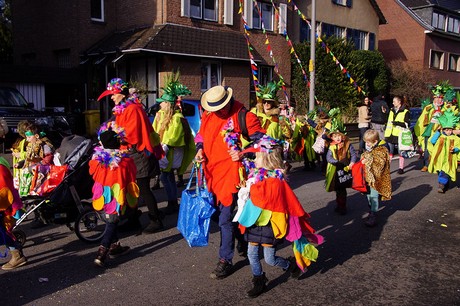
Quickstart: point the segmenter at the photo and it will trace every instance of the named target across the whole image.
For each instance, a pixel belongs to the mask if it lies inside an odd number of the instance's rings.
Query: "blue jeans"
[[[234,197],[232,204],[229,206],[225,206],[219,203],[219,208],[220,212],[219,217],[219,225],[220,229],[221,241],[219,251],[219,258],[231,263],[234,255],[235,241],[235,227],[232,221],[233,217],[233,213],[236,203],[237,197]]]
[[[103,246],[107,248],[110,248],[110,245],[113,243],[118,242],[119,238],[118,240],[117,226],[118,222],[114,223],[115,222],[108,221],[106,227],[106,231],[102,239],[101,244]]]
[[[360,153],[364,152],[365,150],[365,143],[363,137],[365,132],[370,128],[366,127],[363,127],[365,128],[359,128],[360,133],[359,140],[359,149]]]
[[[275,255],[276,251],[276,247],[263,246],[264,259],[267,264],[271,266],[278,266],[286,270],[289,268],[290,262],[283,258]],[[263,271],[259,256],[259,249],[260,245],[254,245],[250,243],[248,245],[248,257],[252,271],[254,276],[259,276],[263,274]]]
[[[176,185],[174,172],[171,169],[171,172],[161,172],[160,177],[160,179],[164,186],[167,195],[168,201],[178,200],[177,199],[177,185]]]

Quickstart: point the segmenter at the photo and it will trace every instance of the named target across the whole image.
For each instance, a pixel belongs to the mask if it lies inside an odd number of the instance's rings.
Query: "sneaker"
[[[423,169],[422,167],[421,172],[427,172],[428,171],[428,167],[427,166],[423,166]]]
[[[402,174],[404,174],[404,170],[401,168],[399,168],[397,172],[397,173],[401,175]]]
[[[116,242],[118,243],[113,243],[110,247],[109,252],[109,256],[113,258],[116,258],[127,253],[130,249],[130,247],[128,246],[121,246],[120,242]]]
[[[290,273],[290,277],[294,279],[298,279],[302,274],[303,273],[301,269],[298,266],[294,257],[289,257],[288,260],[290,263],[290,265],[287,271]]]
[[[225,278],[231,274],[233,265],[222,258],[218,263],[215,269],[210,275],[211,278],[214,279],[221,279]]]
[[[445,193],[445,185],[444,185],[440,183],[438,185],[438,193]]]
[[[94,264],[100,267],[104,267],[106,265],[104,264],[107,256],[108,250],[106,247],[102,246],[100,246],[98,250],[98,252],[96,257],[94,260]]]

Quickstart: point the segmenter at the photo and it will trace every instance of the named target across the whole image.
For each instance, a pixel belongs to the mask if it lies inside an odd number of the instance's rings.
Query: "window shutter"
[[[189,17],[190,15],[190,0],[181,0],[181,16],[184,17]]]
[[[337,4],[337,0],[332,0],[333,5],[334,4]]]
[[[224,0],[224,24],[229,25],[233,25],[233,21],[234,5],[234,1],[232,0]]]
[[[287,4],[281,3],[280,2],[279,9],[279,34],[285,35],[287,28]]]
[[[352,7],[352,0],[346,0],[346,6],[348,7]]]
[[[372,51],[375,50],[375,34],[373,33],[369,33],[369,46],[368,50]]]
[[[253,19],[252,21],[253,15],[253,8],[254,10],[253,1],[251,0],[244,0],[244,19],[245,19],[248,26],[248,27],[252,29],[253,25]]]

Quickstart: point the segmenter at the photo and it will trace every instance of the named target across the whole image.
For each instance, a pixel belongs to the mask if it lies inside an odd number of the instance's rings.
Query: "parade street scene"
[[[460,306],[460,183],[456,176],[460,173],[460,1],[450,0],[261,0],[44,1],[0,0],[0,285],[0,305],[352,305],[424,305]]]

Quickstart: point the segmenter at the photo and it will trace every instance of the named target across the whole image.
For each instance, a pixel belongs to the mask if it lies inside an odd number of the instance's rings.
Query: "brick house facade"
[[[439,80],[449,80],[453,86],[460,89],[460,12],[460,2],[447,0],[440,1],[422,0],[377,0],[380,7],[388,20],[387,24],[380,26],[379,49],[387,62],[402,60],[416,67],[428,70],[432,84]]]
[[[194,6],[190,0],[151,0],[111,1],[103,0],[81,1],[77,0],[36,2],[18,0],[12,2],[14,41],[14,60],[17,66],[41,66],[45,74],[48,69],[61,69],[73,76],[77,75],[73,92],[84,105],[84,109],[99,106],[94,101],[110,79],[117,76],[134,82],[139,86],[147,89],[149,93],[145,102],[151,106],[159,94],[164,74],[179,68],[182,82],[191,89],[192,95],[186,98],[198,99],[206,88],[217,83],[235,88],[235,97],[248,105],[253,93],[251,89],[252,77],[247,45],[243,33],[242,15],[238,14],[239,0],[216,0],[211,7],[204,7],[205,1],[199,2],[200,7]],[[289,89],[291,68],[289,49],[283,36],[279,34],[277,20],[271,3],[267,1],[263,4],[265,9],[271,9],[269,16],[272,29],[264,33],[259,29],[251,29],[250,42],[253,47],[254,60],[268,76],[263,80],[278,79],[273,70],[274,64],[266,48],[265,42],[268,38],[281,75]],[[218,73],[217,79],[203,87],[202,76],[204,70],[213,74]],[[59,104],[59,97],[55,97],[46,103]],[[291,12],[286,10],[283,20],[289,20]],[[244,4],[252,8],[253,1],[244,0]],[[277,6],[288,1],[275,1]],[[206,40],[208,36],[217,38],[212,41]],[[180,41],[188,41],[181,47]],[[56,78],[56,87],[61,86]],[[47,97],[52,94],[47,89]]]

